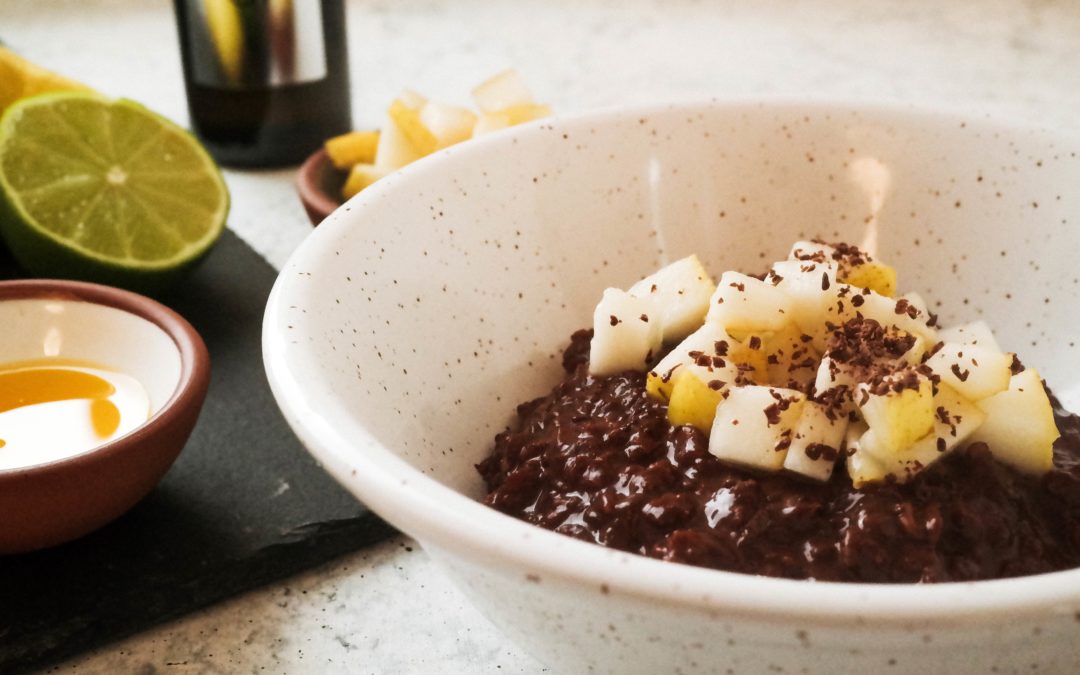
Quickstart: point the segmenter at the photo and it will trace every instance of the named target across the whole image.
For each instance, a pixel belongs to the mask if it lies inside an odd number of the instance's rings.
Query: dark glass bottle
[[[298,163],[319,147],[326,138],[350,131],[351,123],[344,0],[175,0],[187,97],[192,129],[218,162],[232,166],[278,166]]]

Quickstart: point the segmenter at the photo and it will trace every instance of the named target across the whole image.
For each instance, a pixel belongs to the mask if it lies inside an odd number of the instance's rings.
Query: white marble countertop
[[[434,98],[465,102],[469,87],[502,68],[516,66],[538,95],[562,112],[620,104],[714,97],[805,96],[908,102],[1022,120],[1041,126],[1080,131],[1080,69],[1076,68],[1076,45],[1080,43],[1080,4],[1070,0],[890,0],[886,1],[548,0],[358,0],[350,2],[348,18],[355,118],[358,126],[374,126],[393,94],[406,85]],[[433,567],[426,555],[408,538],[400,538],[73,659],[55,670],[78,673],[284,673],[541,672],[543,666],[507,642]],[[0,37],[28,57],[111,94],[136,99],[179,122],[187,122],[171,3],[166,0],[1,0]],[[292,189],[292,170],[226,172],[234,204],[228,225],[278,267],[311,230]]]

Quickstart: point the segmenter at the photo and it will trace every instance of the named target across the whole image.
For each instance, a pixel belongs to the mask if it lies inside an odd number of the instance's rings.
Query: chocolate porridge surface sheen
[[[578,331],[563,356],[568,376],[547,395],[519,406],[517,427],[497,435],[493,453],[477,466],[489,489],[484,503],[520,519],[579,539],[664,560],[732,571],[787,578],[861,582],[944,582],[1021,576],[1080,566],[1080,418],[1054,406],[1061,437],[1054,446],[1054,469],[1041,478],[1027,477],[993,460],[983,443],[954,452],[905,484],[885,483],[854,489],[845,471],[839,468],[828,483],[816,483],[785,474],[755,473],[724,464],[708,452],[708,436],[693,427],[669,425],[665,405],[645,395],[645,374],[629,372],[609,377],[590,377],[586,369],[591,331]]]

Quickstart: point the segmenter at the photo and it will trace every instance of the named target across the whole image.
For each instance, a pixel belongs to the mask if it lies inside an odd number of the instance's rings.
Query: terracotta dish
[[[300,199],[313,225],[317,225],[342,204],[341,193],[346,177],[345,173],[334,168],[324,149],[319,149],[302,164],[297,174],[296,185]]]
[[[83,536],[125,513],[157,484],[185,445],[198,416],[207,391],[210,369],[209,357],[203,341],[190,324],[173,311],[148,298],[119,289],[71,281],[31,280],[0,283],[0,324],[17,328],[0,335],[0,363],[55,357],[96,363],[135,378],[145,387],[150,403],[150,419],[125,435],[81,453],[53,461],[0,470],[0,554],[20,553],[56,545]]]

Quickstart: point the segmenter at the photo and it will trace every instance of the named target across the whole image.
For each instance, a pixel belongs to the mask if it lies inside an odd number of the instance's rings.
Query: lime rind
[[[122,280],[129,272],[133,277],[162,275],[191,266],[204,255],[223,232],[229,207],[228,193],[220,171],[210,156],[188,132],[137,103],[124,99],[112,101],[93,93],[56,91],[21,100],[4,111],[0,124],[0,229],[14,254],[31,272],[51,274],[51,267],[62,268],[59,275]],[[44,111],[51,111],[49,131],[63,159],[51,160],[49,153],[58,154],[54,146],[35,147],[32,154],[35,169],[20,177],[16,186],[2,160],[15,143],[42,143],[31,132],[20,137],[18,126],[26,115]],[[44,209],[64,206],[63,196],[82,189],[85,194],[75,195],[86,210],[70,220],[60,217],[44,224],[40,218]],[[99,197],[105,190],[102,172],[123,159],[125,188],[105,201]],[[85,223],[92,218],[102,218],[106,235],[87,241]],[[65,117],[58,109],[68,102],[81,106],[78,120]],[[40,184],[34,185],[26,176],[36,174]],[[101,188],[96,199],[92,195],[95,181]],[[169,255],[154,257],[164,249]]]

